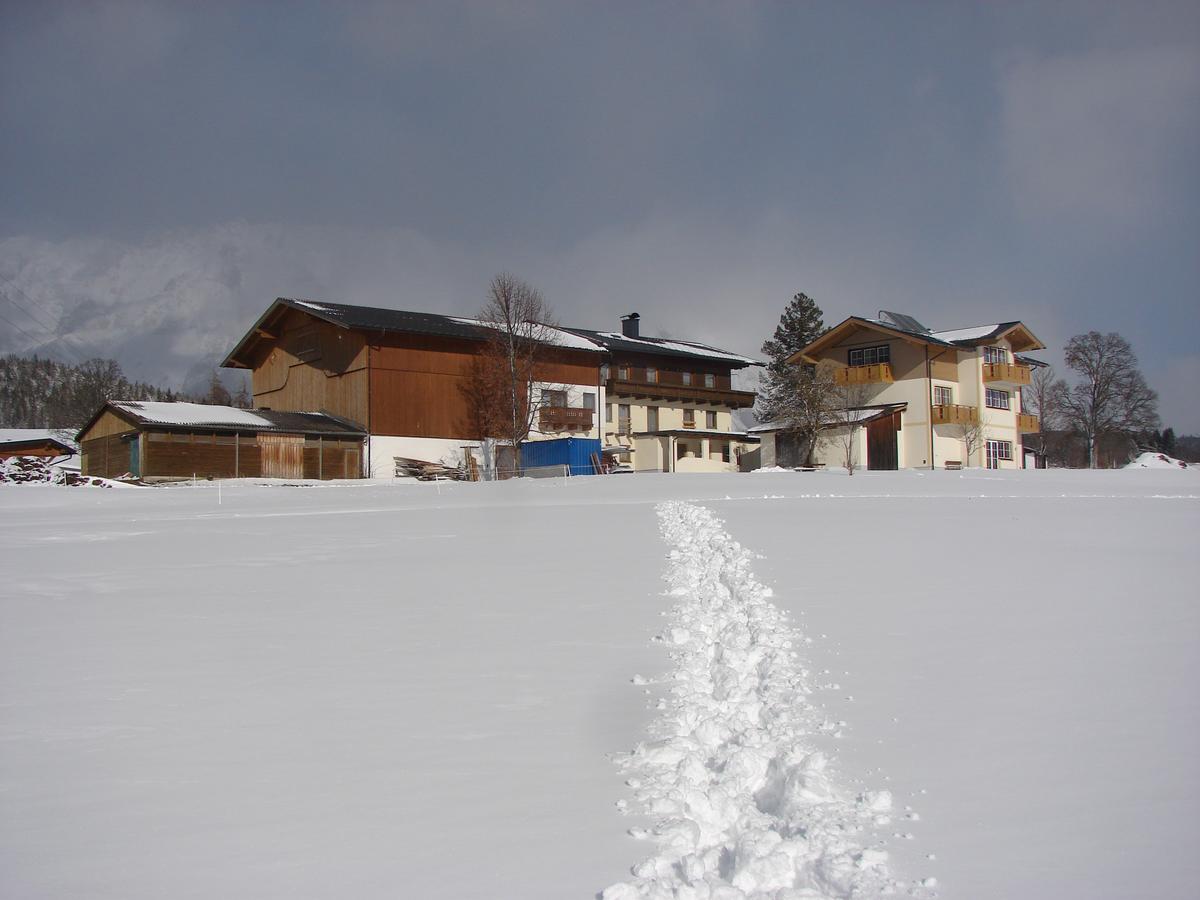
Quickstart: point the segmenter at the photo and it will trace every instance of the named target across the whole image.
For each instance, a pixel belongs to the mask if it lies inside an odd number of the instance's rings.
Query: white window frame
[[[949,386],[938,385],[934,385],[933,390],[933,402],[935,406],[949,406],[953,405],[953,388]]]
[[[988,409],[1011,410],[1011,396],[1010,392],[998,389],[990,388],[985,388],[985,404]]]

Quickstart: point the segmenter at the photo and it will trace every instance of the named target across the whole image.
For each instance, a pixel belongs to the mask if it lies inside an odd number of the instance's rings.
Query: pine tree
[[[798,367],[788,362],[790,357],[821,335],[825,330],[821,308],[805,293],[797,293],[782,314],[773,338],[764,342],[761,349],[769,360],[760,387],[758,414],[763,421],[770,421],[778,417],[788,406],[788,397],[793,390]]]

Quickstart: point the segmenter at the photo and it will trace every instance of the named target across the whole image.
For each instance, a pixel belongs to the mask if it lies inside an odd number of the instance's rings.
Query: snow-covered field
[[[204,485],[141,490],[0,486],[0,896],[27,898],[544,898],[641,896],[728,880],[750,897],[822,897],[887,888],[946,898],[1186,898],[1200,885],[1200,715],[1194,693],[1200,681],[1200,471],[1168,468],[1101,472],[937,472],[634,476],[491,484]]]

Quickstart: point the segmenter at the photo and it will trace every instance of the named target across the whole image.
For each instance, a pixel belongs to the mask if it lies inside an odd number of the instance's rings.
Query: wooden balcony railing
[[[840,386],[850,385],[884,383],[892,383],[894,379],[890,364],[886,363],[868,365],[843,367],[835,372],[835,382]]]
[[[932,405],[931,410],[933,424],[948,424],[971,425],[978,421],[978,411],[975,407],[960,405]]]
[[[1006,363],[983,363],[983,379],[984,383],[999,382],[1018,385],[1029,385],[1031,381],[1031,368],[1025,365]]]
[[[593,419],[593,409],[585,408],[552,406],[539,409],[539,425],[543,430],[547,428],[556,429],[572,427],[591,429]]]
[[[1017,416],[1017,430],[1021,433],[1035,433],[1040,431],[1040,421],[1038,416],[1031,414],[1019,413]]]

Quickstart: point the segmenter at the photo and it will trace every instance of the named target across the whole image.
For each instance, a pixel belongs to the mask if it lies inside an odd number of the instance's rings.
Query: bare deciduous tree
[[[1045,456],[1046,448],[1045,432],[1060,428],[1064,396],[1067,390],[1066,382],[1056,377],[1053,367],[1042,366],[1034,369],[1031,378],[1031,385],[1021,388],[1021,410],[1039,416],[1039,431],[1036,437],[1037,451]]]
[[[977,414],[974,419],[958,424],[955,428],[958,438],[962,441],[965,453],[965,457],[963,461],[964,467],[970,467],[972,456],[984,446],[986,440],[985,431],[985,426],[982,419]]]
[[[861,383],[835,384],[833,392],[834,401],[828,418],[835,429],[835,440],[842,452],[844,465],[849,475],[853,475],[858,463],[855,451],[857,434],[861,427],[862,411],[870,399],[872,392],[870,385]]]
[[[515,465],[520,466],[520,443],[529,437],[541,402],[533,396],[538,367],[545,361],[558,339],[555,321],[540,291],[515,276],[504,272],[494,277],[489,287],[488,299],[478,319],[491,331],[484,352],[478,359],[478,368],[472,375],[482,400],[478,424],[511,448]]]
[[[1067,367],[1080,376],[1080,380],[1061,395],[1065,421],[1085,438],[1088,450],[1088,466],[1094,469],[1097,464],[1096,444],[1099,437],[1112,434],[1129,435],[1158,426],[1157,395],[1148,385],[1137,366],[1137,360],[1128,341],[1116,333],[1101,334],[1094,331],[1071,338],[1066,346],[1064,356]]]
[[[795,436],[800,446],[800,463],[810,465],[821,430],[830,423],[831,415],[838,398],[834,373],[838,366],[834,364],[824,363],[820,365],[792,365],[779,373],[774,381],[772,407],[776,415],[775,421],[782,425],[782,430]]]

